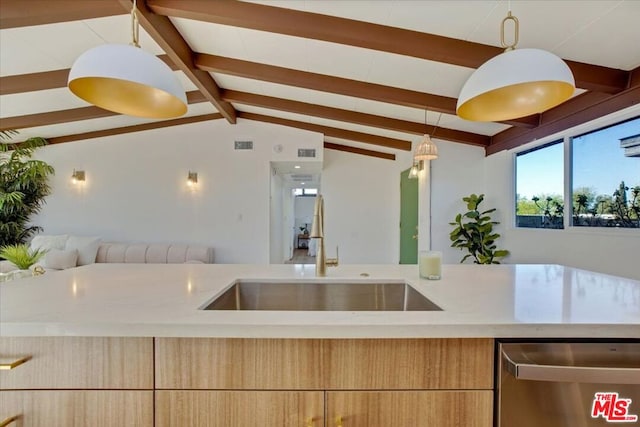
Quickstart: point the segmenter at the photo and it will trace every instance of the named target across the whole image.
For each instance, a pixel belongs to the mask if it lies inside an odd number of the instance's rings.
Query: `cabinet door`
[[[156,427],[257,427],[324,427],[324,392],[266,391],[156,391]]]
[[[335,339],[325,341],[324,352],[325,373],[327,373],[326,388],[334,390],[415,390],[438,389],[493,389],[493,339],[363,339],[343,340]]]
[[[235,389],[258,390],[272,389],[277,390],[323,390],[322,340],[284,339],[234,339],[212,338],[157,338],[155,342],[156,371],[156,389],[220,389],[231,390]]]
[[[36,391],[0,391],[0,423],[16,416],[15,425],[21,427],[153,427],[153,391],[83,391],[59,390],[51,391],[40,390]]]
[[[3,363],[12,362],[26,357],[27,361],[10,370],[0,370],[0,389],[153,389],[153,338],[71,337],[0,337],[0,357]]]
[[[489,391],[399,391],[369,392],[360,391],[356,392],[327,392],[327,427],[387,427],[391,426],[414,427],[434,426],[443,427],[491,427],[493,412],[493,393]]]

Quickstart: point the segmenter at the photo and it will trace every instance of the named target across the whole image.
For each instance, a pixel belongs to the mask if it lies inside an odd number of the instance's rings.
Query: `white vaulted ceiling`
[[[35,73],[69,69],[77,57],[90,48],[105,43],[130,43],[130,18],[123,0],[102,0],[102,4],[113,3],[122,10],[120,15],[105,11],[102,17],[54,11],[68,11],[83,0],[73,2],[66,0],[36,1],[2,0],[0,36],[0,129],[18,128],[21,139],[36,135],[51,139],[157,121],[118,115],[94,118],[64,112],[90,106],[62,87],[32,91],[14,90],[12,77],[27,79]],[[169,16],[170,21],[193,52],[285,68],[455,99],[473,68],[361,47],[198,20]],[[551,51],[565,59],[624,71],[627,79],[619,88],[602,92],[577,89],[573,103],[566,107],[573,116],[585,110],[624,93],[627,106],[640,102],[640,24],[640,0],[595,1],[514,1],[510,2],[512,11],[520,20],[520,48],[535,47]],[[283,8],[400,28],[498,47],[500,23],[507,13],[507,1],[398,1],[286,0],[282,1],[254,1],[255,5]],[[214,71],[209,73],[224,96],[229,91],[258,95],[411,122],[429,132],[439,119],[439,128],[464,131],[486,137],[486,145],[492,144],[499,134],[512,128],[511,124],[469,122],[449,113],[441,115],[435,108],[402,105],[364,98],[326,88],[319,90],[263,80],[254,76],[242,76]],[[238,118],[250,113],[409,141],[420,139],[418,132],[359,123],[355,120],[314,116],[302,110],[282,111],[269,106],[230,100]],[[503,148],[524,142],[529,133],[538,139],[547,125],[543,114],[516,138],[496,147]],[[358,147],[367,146],[376,151],[393,154],[397,149],[372,144],[368,141],[327,135],[325,141]],[[219,113],[211,102],[190,103],[187,118]],[[166,53],[143,28],[140,43],[143,49],[157,55]],[[157,7],[180,8],[195,1],[148,0],[149,14]],[[197,91],[196,85],[181,71],[175,71],[187,91]],[[58,111],[63,119],[44,119],[47,113]],[[437,131],[446,142],[462,142]],[[212,10],[225,2],[207,2]],[[305,26],[305,22],[291,22],[292,27]],[[560,111],[553,120],[568,114]],[[31,3],[30,9],[18,4]],[[41,8],[52,8],[49,14]]]

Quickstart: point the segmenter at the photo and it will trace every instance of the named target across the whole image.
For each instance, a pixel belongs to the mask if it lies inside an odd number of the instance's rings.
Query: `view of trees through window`
[[[556,141],[550,144],[516,155],[516,226],[532,228],[563,228],[564,196],[564,174],[563,145],[562,141]]]
[[[564,178],[571,179],[572,193],[566,196],[570,199],[570,223],[574,226],[597,227],[640,228],[640,117],[562,141],[557,141],[538,148],[520,153],[516,157],[516,227],[563,229],[565,212]],[[564,172],[564,143],[572,143],[571,171]]]
[[[583,226],[640,228],[640,117],[622,123],[575,137],[572,141],[572,226]]]

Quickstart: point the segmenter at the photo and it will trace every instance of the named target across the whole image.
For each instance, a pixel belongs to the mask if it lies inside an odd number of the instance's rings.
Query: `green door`
[[[408,179],[409,168],[401,173],[401,196],[400,219],[400,264],[417,264],[418,240],[418,179]]]

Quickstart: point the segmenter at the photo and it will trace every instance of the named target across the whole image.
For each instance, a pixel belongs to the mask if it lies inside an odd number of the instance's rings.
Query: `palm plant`
[[[45,202],[45,198],[52,191],[47,178],[54,173],[54,168],[43,161],[31,159],[35,150],[48,142],[42,138],[30,138],[18,144],[5,143],[10,137],[18,132],[12,131],[2,131],[0,135],[0,247],[23,243],[42,228],[29,223],[31,217],[40,211]]]
[[[45,255],[46,251],[38,249],[31,251],[28,244],[18,244],[16,245],[11,245],[5,246],[0,249],[0,257],[4,258],[12,263],[22,270],[26,270],[41,259]]]

